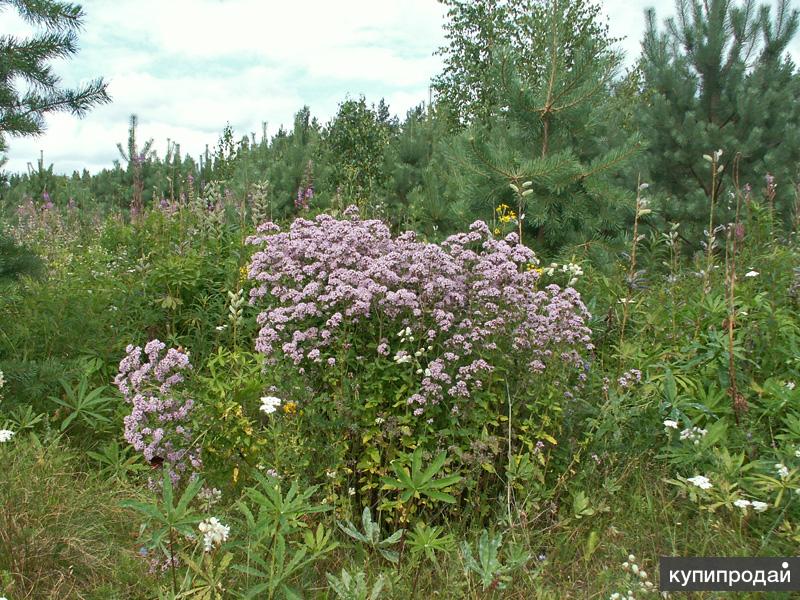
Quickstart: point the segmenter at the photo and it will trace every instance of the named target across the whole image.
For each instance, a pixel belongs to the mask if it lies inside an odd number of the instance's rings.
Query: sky
[[[44,153],[45,165],[53,164],[55,173],[68,173],[85,168],[92,172],[111,167],[119,155],[116,143],[126,144],[130,114],[139,116],[138,139],[154,139],[154,149],[163,157],[169,140],[181,143],[181,153],[198,157],[208,144],[213,150],[225,125],[230,122],[237,140],[253,131],[260,137],[263,122],[267,122],[270,136],[282,125],[291,127],[294,113],[306,104],[323,124],[334,116],[340,101],[364,95],[370,104],[384,97],[393,113],[402,116],[409,109],[428,99],[429,82],[440,70],[442,61],[434,52],[444,44],[445,6],[433,0],[82,0],[86,20],[79,36],[79,54],[54,64],[64,86],[73,87],[101,75],[108,83],[113,103],[95,108],[82,120],[65,113],[48,115],[46,133],[36,138],[10,138],[7,171],[23,172]],[[639,53],[646,7],[655,7],[660,20],[673,14],[673,0],[601,0],[612,37],[624,38],[620,44],[630,64]],[[29,36],[33,31],[11,8],[0,9],[0,35]],[[800,40],[794,40],[792,55],[800,57]]]

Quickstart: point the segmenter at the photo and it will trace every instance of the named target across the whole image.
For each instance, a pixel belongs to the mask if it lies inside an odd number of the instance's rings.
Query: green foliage
[[[119,510],[118,496],[134,493],[133,489],[92,473],[82,455],[64,444],[50,439],[40,442],[25,432],[19,431],[10,442],[0,443],[0,530],[0,584],[4,595],[10,598],[63,598],[80,596],[94,599],[148,595],[144,564],[136,559],[130,545],[132,512]]]
[[[516,208],[516,228],[523,239],[535,234],[538,245],[554,250],[567,243],[576,244],[593,237],[609,238],[618,234],[627,213],[623,203],[628,194],[616,184],[614,177],[638,149],[638,138],[621,119],[632,99],[629,94],[616,92],[613,80],[621,58],[609,48],[612,42],[599,22],[599,7],[588,2],[566,2],[555,0],[544,3],[521,3],[511,22],[530,38],[532,57],[516,49],[511,40],[491,47],[492,58],[481,77],[483,87],[492,89],[497,98],[488,115],[471,121],[471,127],[460,136],[454,147],[454,159],[463,190],[473,199],[472,213],[491,215],[496,204],[507,203]],[[491,23],[478,20],[474,26],[492,28]]]
[[[176,490],[166,468],[160,481],[162,495],[161,499],[149,502],[129,500],[122,502],[121,507],[132,509],[142,514],[146,519],[145,525],[150,529],[149,536],[145,538],[147,548],[167,558],[172,569],[178,550],[176,536],[195,537],[195,528],[202,518],[190,505],[204,483],[198,478],[190,482],[182,492],[180,496],[176,498]]]
[[[99,431],[105,429],[111,422],[110,413],[113,409],[112,403],[117,402],[117,398],[102,395],[109,388],[105,385],[89,390],[89,374],[84,374],[78,384],[74,388],[66,381],[62,379],[61,384],[64,392],[63,397],[50,397],[51,401],[62,407],[67,414],[61,422],[60,428],[62,432],[66,430],[72,425],[80,425],[91,431]]]
[[[0,41],[0,120],[0,152],[6,149],[5,136],[39,135],[44,129],[44,117],[50,112],[67,111],[81,117],[93,106],[111,101],[106,92],[107,84],[101,79],[93,80],[82,87],[72,90],[59,88],[60,79],[53,71],[49,62],[61,58],[70,58],[77,53],[77,32],[81,26],[85,15],[79,5],[53,0],[2,0],[0,7],[5,8],[9,5],[19,11],[20,16],[30,24],[45,29],[28,39],[20,40],[8,35]],[[25,81],[30,86],[21,90],[15,84],[20,80]]]
[[[477,543],[477,561],[473,553],[471,546],[465,541],[461,543],[461,550],[467,574],[473,574],[477,576],[484,591],[499,589],[505,589],[511,580],[511,573],[526,564],[530,557],[517,548],[507,549],[505,560],[501,560],[499,551],[502,545],[503,537],[501,533],[491,534],[487,531],[483,530]]]
[[[18,244],[12,239],[0,232],[0,285],[4,284],[7,280],[14,280],[24,275],[31,276],[35,276],[40,274],[42,270],[42,264],[40,259],[36,255],[26,248]]]
[[[800,388],[800,265],[796,231],[787,227],[797,161],[797,68],[783,56],[796,27],[796,13],[783,1],[776,16],[752,3],[686,1],[663,34],[651,15],[640,70],[619,78],[619,61],[595,4],[587,1],[448,2],[445,72],[433,83],[437,101],[394,120],[386,105],[348,99],[324,128],[303,107],[290,129],[237,141],[230,125],[198,162],[170,142],[163,158],[139,143],[135,119],[119,164],[97,175],[57,176],[44,160],[2,189],[3,214],[10,217],[0,244],[0,368],[3,372],[0,427],[9,438],[0,448],[0,591],[11,597],[192,598],[337,596],[341,598],[494,596],[560,598],[565,594],[606,597],[620,587],[649,595],[652,583],[618,562],[636,548],[638,570],[664,555],[790,555],[800,542]],[[259,324],[248,303],[245,239],[259,222],[337,211],[353,199],[368,213],[434,242],[481,217],[502,237],[513,231],[560,262],[541,266],[537,290],[553,283],[575,287],[590,308],[594,347],[578,388],[563,394],[563,372],[535,373],[507,357],[513,335],[480,353],[498,367],[456,414],[428,424],[402,415],[409,390],[418,384],[425,358],[403,370],[374,350],[389,325],[372,318],[345,337],[332,365],[313,378],[292,364],[265,364],[252,349]],[[158,494],[128,487],[157,473],[121,442],[119,417],[130,407],[105,396],[125,347],[158,337],[192,352],[193,441],[202,447],[202,480],[221,488],[200,492],[200,479],[177,491],[168,478],[153,482]],[[231,530],[223,547],[204,548],[197,525],[211,509]],[[121,494],[144,519],[145,558],[131,552],[133,514],[118,507]],[[637,165],[632,159],[638,124],[650,149]],[[274,393],[283,401],[273,415],[259,411],[259,398]],[[652,201],[632,176],[641,165],[656,194]],[[485,528],[506,525],[511,545]],[[306,209],[296,193],[314,187]],[[769,172],[778,186],[758,189]],[[703,257],[686,255],[704,241]],[[157,573],[143,574],[149,559]]]
[[[87,451],[87,455],[97,463],[98,474],[110,481],[119,482],[123,483],[129,481],[132,476],[147,471],[147,467],[141,463],[140,457],[136,455],[132,455],[126,448],[121,448],[116,441],[108,442],[97,451]]]
[[[413,558],[419,558],[423,557],[432,563],[437,564],[438,560],[437,555],[451,553],[455,548],[455,542],[452,534],[446,533],[444,528],[439,526],[430,526],[420,521],[415,525],[414,529],[409,531],[406,537],[406,543]]]
[[[339,527],[346,535],[378,552],[384,558],[390,562],[395,563],[399,563],[399,553],[389,548],[399,542],[405,530],[400,528],[386,538],[382,538],[380,523],[372,520],[371,512],[369,507],[365,507],[362,513],[362,527],[363,531],[359,531],[353,523],[349,520],[346,524],[338,523]]]
[[[392,468],[397,478],[383,477],[383,489],[399,491],[398,503],[404,508],[414,500],[422,500],[423,495],[430,500],[454,504],[457,500],[452,494],[442,491],[459,483],[462,478],[457,474],[452,474],[435,479],[442,471],[446,460],[446,452],[440,452],[427,467],[423,469],[422,461],[424,449],[418,446],[408,461],[408,456],[400,456],[392,462]],[[404,462],[410,462],[410,469],[402,464]]]
[[[289,537],[308,527],[306,520],[309,515],[330,510],[329,506],[311,504],[310,500],[317,488],[313,486],[301,492],[295,480],[284,497],[277,479],[256,473],[257,486],[245,488],[244,493],[250,504],[240,501],[237,506],[244,516],[248,538],[246,544],[246,564],[236,563],[233,568],[247,576],[244,585],[244,598],[264,597],[273,598],[279,591],[283,597],[293,598],[302,596],[290,584],[291,580],[321,557],[335,549],[337,545],[330,540],[330,535],[320,523],[314,533],[306,531],[302,539],[303,543],[291,551],[287,544]]]
[[[340,600],[376,600],[379,598],[385,582],[382,576],[378,577],[370,590],[364,571],[359,571],[352,575],[345,569],[342,569],[340,578],[327,572],[326,576],[331,588]]]
[[[328,156],[330,168],[327,184],[329,188],[341,194],[340,209],[354,203],[364,208],[373,198],[376,192],[385,185],[385,181],[383,157],[389,142],[390,126],[378,110],[369,108],[363,95],[359,100],[347,100],[340,104],[337,114],[322,134],[321,151]]]
[[[752,185],[753,198],[762,197],[786,219],[794,203],[793,183],[796,178],[800,149],[795,132],[800,131],[800,112],[795,101],[800,84],[796,67],[785,53],[798,28],[799,13],[785,0],[777,3],[777,14],[772,15],[769,7],[751,1],[717,0],[704,3],[693,0],[676,3],[677,16],[667,21],[663,31],[658,28],[654,10],[648,11],[641,66],[645,102],[639,107],[638,122],[650,150],[644,158],[648,173],[646,178],[664,195],[663,212],[665,219],[693,225],[692,237],[697,237],[710,200],[717,203],[722,214],[729,218],[734,208],[726,201],[734,187],[733,177],[738,176],[740,183]],[[724,170],[719,184],[713,190],[701,157],[718,149],[725,150]],[[767,175],[774,176],[777,187],[771,193],[764,181]],[[741,159],[733,166],[737,153]]]

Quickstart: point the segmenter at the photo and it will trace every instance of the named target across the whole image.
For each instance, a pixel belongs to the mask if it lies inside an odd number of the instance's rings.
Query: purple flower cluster
[[[188,424],[194,404],[193,400],[172,389],[185,380],[182,372],[192,368],[188,354],[171,347],[162,357],[166,344],[156,339],[147,343],[143,352],[141,347],[130,345],[126,348],[127,354],[120,363],[119,372],[114,381],[133,410],[124,419],[126,441],[143,454],[146,460],[155,466],[163,462],[175,484],[186,471],[196,472],[201,468],[200,449],[191,447],[192,434]]]
[[[632,387],[636,384],[641,383],[642,377],[642,372],[637,369],[631,369],[621,375],[618,379],[618,384],[623,391]]]
[[[584,368],[579,350],[592,350],[587,311],[575,289],[552,285],[537,290],[538,272],[526,267],[537,261],[532,251],[519,243],[515,233],[499,240],[492,237],[485,222],[474,222],[469,232],[451,236],[440,245],[420,241],[412,231],[393,238],[387,226],[379,220],[359,220],[357,208],[349,207],[342,221],[323,214],[312,220],[297,218],[286,233],[270,222],[261,225],[247,243],[263,247],[252,256],[248,276],[257,283],[250,293],[252,305],[264,301],[267,307],[257,318],[261,327],[255,347],[273,363],[283,355],[299,366],[322,365],[360,324],[381,323],[374,339],[368,342],[376,357],[393,357],[399,368],[410,368],[417,375],[418,387],[406,400],[414,415],[422,416],[430,406],[444,403],[449,409],[468,400],[474,390],[483,388],[500,355],[539,374],[557,363]]]

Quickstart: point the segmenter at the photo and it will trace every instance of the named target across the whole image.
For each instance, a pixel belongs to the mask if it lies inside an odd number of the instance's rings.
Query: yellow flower
[[[287,414],[295,414],[297,411],[297,403],[293,402],[294,401],[289,401],[284,404],[283,409],[284,413]]]
[[[247,277],[247,271],[248,273],[247,267],[248,266],[244,265],[239,270],[240,279],[243,279]]]
[[[499,228],[495,228],[494,230],[494,234],[496,235],[500,235],[501,231]]]

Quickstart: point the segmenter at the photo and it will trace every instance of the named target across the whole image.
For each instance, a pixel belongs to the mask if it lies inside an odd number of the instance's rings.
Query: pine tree
[[[61,82],[48,63],[52,60],[71,57],[77,53],[77,33],[82,25],[84,14],[79,5],[55,0],[0,0],[0,12],[8,6],[15,8],[26,21],[45,30],[29,39],[20,40],[8,35],[0,37],[0,153],[6,149],[6,136],[40,135],[44,130],[46,114],[64,110],[81,117],[92,107],[111,101],[106,91],[107,85],[102,79],[96,79],[77,89],[64,89],[59,86]],[[22,89],[17,85],[21,81],[28,86]]]
[[[755,191],[763,189],[766,176],[774,177],[778,185],[775,200],[777,210],[787,213],[793,199],[792,187],[800,160],[800,76],[785,52],[798,27],[798,11],[789,9],[788,0],[781,0],[774,18],[768,6],[757,6],[753,0],[746,0],[738,6],[734,0],[678,0],[676,17],[666,21],[664,31],[658,30],[654,11],[649,11],[641,61],[646,101],[639,112],[639,124],[649,147],[647,155],[648,181],[667,198],[661,212],[666,219],[685,223],[691,237],[698,239],[712,202],[724,212],[732,190],[733,162],[739,152],[739,179],[742,184],[750,183]],[[702,157],[722,149],[719,184],[712,187],[708,164]]]
[[[144,207],[144,190],[145,186],[143,172],[145,162],[151,159],[153,154],[153,139],[148,140],[141,149],[137,146],[136,131],[138,124],[138,119],[137,115],[131,115],[130,122],[127,148],[123,148],[122,144],[118,143],[117,147],[121,157],[127,164],[127,172],[132,186],[131,215],[136,216],[141,215]]]
[[[626,218],[629,191],[615,186],[614,175],[637,152],[637,139],[623,120],[630,99],[615,79],[620,61],[605,28],[599,23],[600,9],[588,0],[550,0],[537,3],[520,2],[516,20],[529,43],[522,52],[511,43],[494,49],[484,84],[495,90],[497,106],[484,109],[454,147],[453,171],[462,176],[462,192],[469,196],[484,218],[491,218],[498,203],[507,205],[501,216],[507,223],[514,220],[514,228],[525,241],[533,234],[539,248],[557,249],[565,244],[582,242],[593,237],[612,238],[621,230]]]

